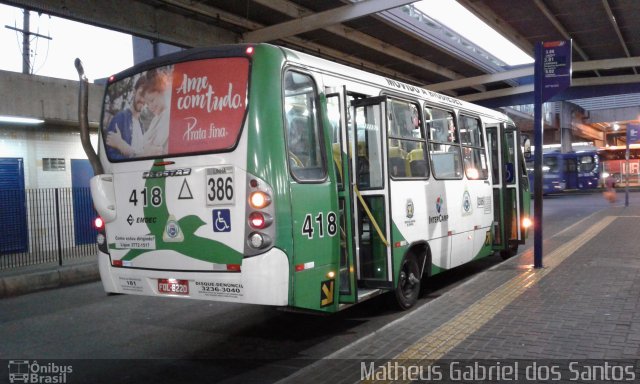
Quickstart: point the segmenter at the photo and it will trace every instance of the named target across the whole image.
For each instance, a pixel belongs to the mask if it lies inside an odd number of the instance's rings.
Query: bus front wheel
[[[395,290],[395,294],[397,303],[401,309],[406,310],[412,307],[416,303],[420,293],[420,270],[417,262],[413,256],[404,258],[400,271],[397,288]]]

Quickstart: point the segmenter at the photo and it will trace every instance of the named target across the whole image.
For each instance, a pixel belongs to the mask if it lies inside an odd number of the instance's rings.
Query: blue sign
[[[214,232],[231,232],[231,226],[230,209],[215,209],[212,211],[213,221],[213,228]]]
[[[627,141],[630,145],[631,144],[637,143],[640,139],[640,124],[628,124],[627,127]]]
[[[541,57],[535,58],[542,61],[542,102],[545,102],[558,93],[568,88],[571,84],[572,43],[570,39],[567,41],[561,41],[543,42]]]

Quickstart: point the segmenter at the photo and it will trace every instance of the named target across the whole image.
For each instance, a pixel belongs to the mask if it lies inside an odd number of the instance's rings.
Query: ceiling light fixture
[[[0,123],[21,124],[33,125],[40,124],[44,123],[44,120],[40,119],[23,117],[13,116],[0,115]]]

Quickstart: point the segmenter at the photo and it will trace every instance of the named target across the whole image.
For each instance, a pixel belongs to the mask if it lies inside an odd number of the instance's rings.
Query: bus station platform
[[[285,383],[308,382],[338,383],[371,382],[541,382],[640,382],[640,256],[640,207],[611,207],[597,212],[553,235],[549,234],[544,244],[544,268],[533,269],[533,247],[522,253],[481,273],[459,286],[419,307],[410,313],[319,361],[312,363],[281,382]]]

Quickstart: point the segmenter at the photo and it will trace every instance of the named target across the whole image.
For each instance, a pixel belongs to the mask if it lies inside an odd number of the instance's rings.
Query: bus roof
[[[358,69],[287,48],[281,47],[288,61],[313,68],[319,71],[340,77],[346,77],[344,73],[351,73],[348,77],[356,81],[370,84],[380,88],[409,96],[413,96],[426,101],[440,104],[444,104],[452,108],[475,112],[475,113],[513,124],[512,120],[506,115],[498,111],[467,102],[453,97],[432,91],[422,87],[413,85]]]

